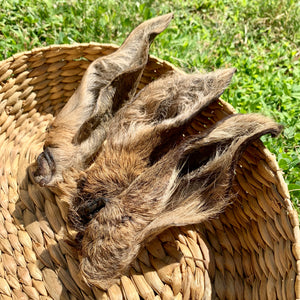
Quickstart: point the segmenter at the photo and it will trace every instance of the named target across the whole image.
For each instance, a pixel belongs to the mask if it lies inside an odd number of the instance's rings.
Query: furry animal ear
[[[167,14],[146,21],[134,29],[119,49],[112,54],[99,58],[90,65],[83,77],[80,85],[73,95],[56,117],[49,129],[45,142],[44,152],[42,152],[37,160],[37,166],[34,176],[35,181],[41,185],[53,186],[56,182],[61,181],[63,172],[71,168],[84,169],[88,164],[95,154],[100,148],[106,136],[107,127],[109,121],[118,109],[135,94],[138,84],[148,60],[148,54],[150,45],[156,35],[163,31],[168,25],[172,18],[173,14]]]
[[[171,178],[172,182],[171,194],[167,198],[159,218],[152,222],[141,231],[141,240],[146,240],[157,234],[167,228],[173,226],[181,226],[191,224],[199,223],[220,213],[230,202],[231,197],[230,190],[236,166],[241,155],[249,145],[263,135],[268,134],[275,136],[281,132],[282,126],[268,118],[258,114],[236,114],[222,120],[217,123],[211,128],[196,136],[190,138],[182,143],[173,153],[169,153],[178,162],[174,171],[177,175],[175,180]],[[166,157],[165,159],[171,160],[172,157]]]
[[[144,148],[138,153],[148,155],[142,159],[149,159],[149,152],[151,164],[156,162],[164,154],[174,147],[181,139],[184,131],[189,122],[206,107],[220,96],[229,84],[236,69],[230,68],[217,71],[205,74],[181,74],[175,73],[154,81],[147,86],[131,101],[126,104],[116,115],[111,126],[111,132],[116,133],[108,137],[108,142],[112,144],[116,143],[121,144],[123,149],[128,144],[127,148],[135,149]]]
[[[156,82],[152,88],[156,90],[164,88],[164,95],[157,101],[159,99],[151,99],[152,105],[157,104],[154,108],[151,121],[155,124],[159,124],[162,129],[160,130],[168,130],[172,127],[177,127],[185,124],[198,114],[202,110],[215,100],[221,96],[230,83],[233,75],[236,71],[235,67],[227,69],[220,69],[216,71],[204,74],[199,74],[183,75],[167,78],[166,78],[161,82]]]
[[[127,189],[122,192],[117,198],[112,198],[98,213],[87,226],[82,239],[82,248],[81,271],[85,279],[90,283],[105,289],[117,281],[120,276],[125,272],[144,244],[165,229],[172,226],[181,226],[201,222],[220,213],[230,202],[230,190],[235,167],[241,154],[251,142],[268,133],[276,135],[280,132],[281,126],[269,119],[260,115],[250,114],[248,115],[233,115],[219,122],[209,129],[198,135],[184,140],[136,178]]]
[[[85,101],[89,106],[93,107],[90,117],[83,123],[73,140],[74,144],[80,144],[88,137],[91,130],[97,127],[102,123],[107,121],[106,114],[114,114],[120,108],[122,104],[130,99],[134,95],[143,71],[147,63],[148,59],[149,48],[156,35],[162,32],[167,27],[173,16],[173,14],[162,15],[144,22],[134,29],[119,49],[110,55],[102,57],[93,62],[88,69],[83,79],[79,92],[81,101]]]
[[[236,69],[234,68],[220,69],[213,72],[202,74],[191,74],[173,73],[156,80],[147,85],[132,101],[128,103],[120,113],[122,113],[120,120],[123,125],[130,124],[134,121],[140,123],[155,125],[162,124],[165,128],[174,126],[175,127],[186,123],[212,102],[220,97],[229,84]]]

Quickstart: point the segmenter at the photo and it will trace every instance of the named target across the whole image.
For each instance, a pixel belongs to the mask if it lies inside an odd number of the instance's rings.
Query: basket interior
[[[91,44],[82,44],[70,46],[53,46],[19,54],[0,63],[0,165],[1,169],[0,210],[0,294],[3,299],[19,298],[24,299],[141,299],[214,299],[295,299],[300,297],[297,284],[299,276],[299,230],[298,217],[290,202],[286,185],[273,155],[258,141],[249,146],[240,160],[233,186],[235,197],[231,205],[217,218],[198,225],[168,229],[146,246],[132,265],[129,276],[122,276],[120,285],[114,285],[106,292],[87,286],[80,276],[75,252],[65,239],[68,232],[66,225],[66,207],[59,198],[48,190],[34,185],[27,170],[42,150],[46,127],[73,93],[90,62],[100,56],[109,54],[117,48],[113,45]],[[217,100],[194,119],[187,133],[194,134],[234,112],[233,108],[221,100]],[[172,65],[151,56],[144,72],[139,89],[160,76],[175,69]]]

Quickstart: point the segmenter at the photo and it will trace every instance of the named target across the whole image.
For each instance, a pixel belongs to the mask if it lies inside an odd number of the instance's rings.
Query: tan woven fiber
[[[120,285],[114,285],[106,292],[86,286],[78,271],[78,262],[75,252],[65,241],[68,230],[65,219],[67,207],[58,197],[45,188],[38,187],[32,181],[27,170],[42,150],[45,128],[73,93],[89,63],[100,56],[110,54],[117,46],[90,43],[83,44],[52,46],[18,54],[0,63],[0,169],[1,173],[0,206],[0,299],[84,299],[162,299],[300,299],[300,240],[298,216],[289,199],[289,194],[275,158],[260,142],[256,142],[247,149],[240,161],[234,184],[235,198],[231,206],[217,218],[203,224],[181,228],[173,228],[164,232],[143,249],[131,268],[129,277],[122,277]],[[219,99],[193,120],[189,133],[195,133],[234,112],[231,106]],[[142,78],[139,88],[175,67],[168,63],[151,57]]]

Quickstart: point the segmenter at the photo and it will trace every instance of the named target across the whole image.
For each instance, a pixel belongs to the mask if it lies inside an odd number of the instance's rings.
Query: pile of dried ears
[[[282,126],[259,114],[236,114],[222,120],[211,127],[193,136],[185,136],[185,131],[195,116],[220,97],[230,82],[236,69],[224,69],[205,74],[186,74],[174,72],[156,80],[136,94],[137,87],[148,60],[149,48],[153,39],[167,27],[172,18],[171,13],[144,22],[133,31],[117,51],[94,61],[87,70],[79,87],[49,127],[43,152],[39,155],[34,176],[36,182],[41,185],[60,189],[69,202],[68,222],[77,232],[76,244],[80,254],[80,269],[87,283],[106,289],[119,280],[120,276],[126,272],[144,244],[168,227],[199,223],[219,214],[231,202],[231,185],[239,158],[248,145],[264,134],[278,135]]]

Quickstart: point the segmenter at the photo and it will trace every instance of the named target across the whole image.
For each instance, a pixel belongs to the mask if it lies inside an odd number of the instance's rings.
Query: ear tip
[[[282,131],[284,127],[283,125],[278,123],[272,119],[265,117],[265,123],[262,123],[262,124],[265,128],[266,134],[268,133],[273,137],[277,137]],[[261,116],[260,116],[261,118],[263,117]]]
[[[157,20],[167,21],[171,21],[173,19],[174,15],[173,11],[172,13],[171,11],[170,13],[162,15],[156,17]]]
[[[222,70],[223,75],[227,77],[227,76],[231,78],[237,71],[237,68],[233,67],[229,68],[227,68]]]
[[[174,13],[172,12],[169,13],[164,15],[167,19],[171,19],[170,20],[174,18]]]
[[[242,126],[244,125],[247,126],[250,124],[256,125],[252,128],[254,128],[258,129],[259,128],[263,131],[262,135],[269,133],[270,133],[272,137],[276,137],[280,134],[284,127],[283,125],[276,122],[276,121],[269,117],[259,113],[250,113],[246,114],[237,114],[231,115],[232,119],[233,122],[238,123]],[[228,120],[230,119],[229,117]]]
[[[273,132],[271,132],[271,136],[273,137],[277,137],[282,131],[284,128],[285,127],[281,124],[275,123],[273,130]]]
[[[158,33],[162,32],[169,24],[173,18],[174,17],[174,13],[171,12],[171,13],[166,14],[155,17],[147,21],[153,24],[152,26],[157,27],[155,31]],[[151,29],[154,30],[154,28]]]
[[[211,73],[207,73],[210,74],[212,74],[216,79],[219,82],[224,84],[221,84],[223,88],[224,88],[229,85],[230,82],[234,74],[237,70],[235,67],[230,67],[232,68],[226,68],[218,69],[215,71]]]
[[[237,72],[237,68],[234,67],[230,68],[230,69],[232,73],[233,74]]]

